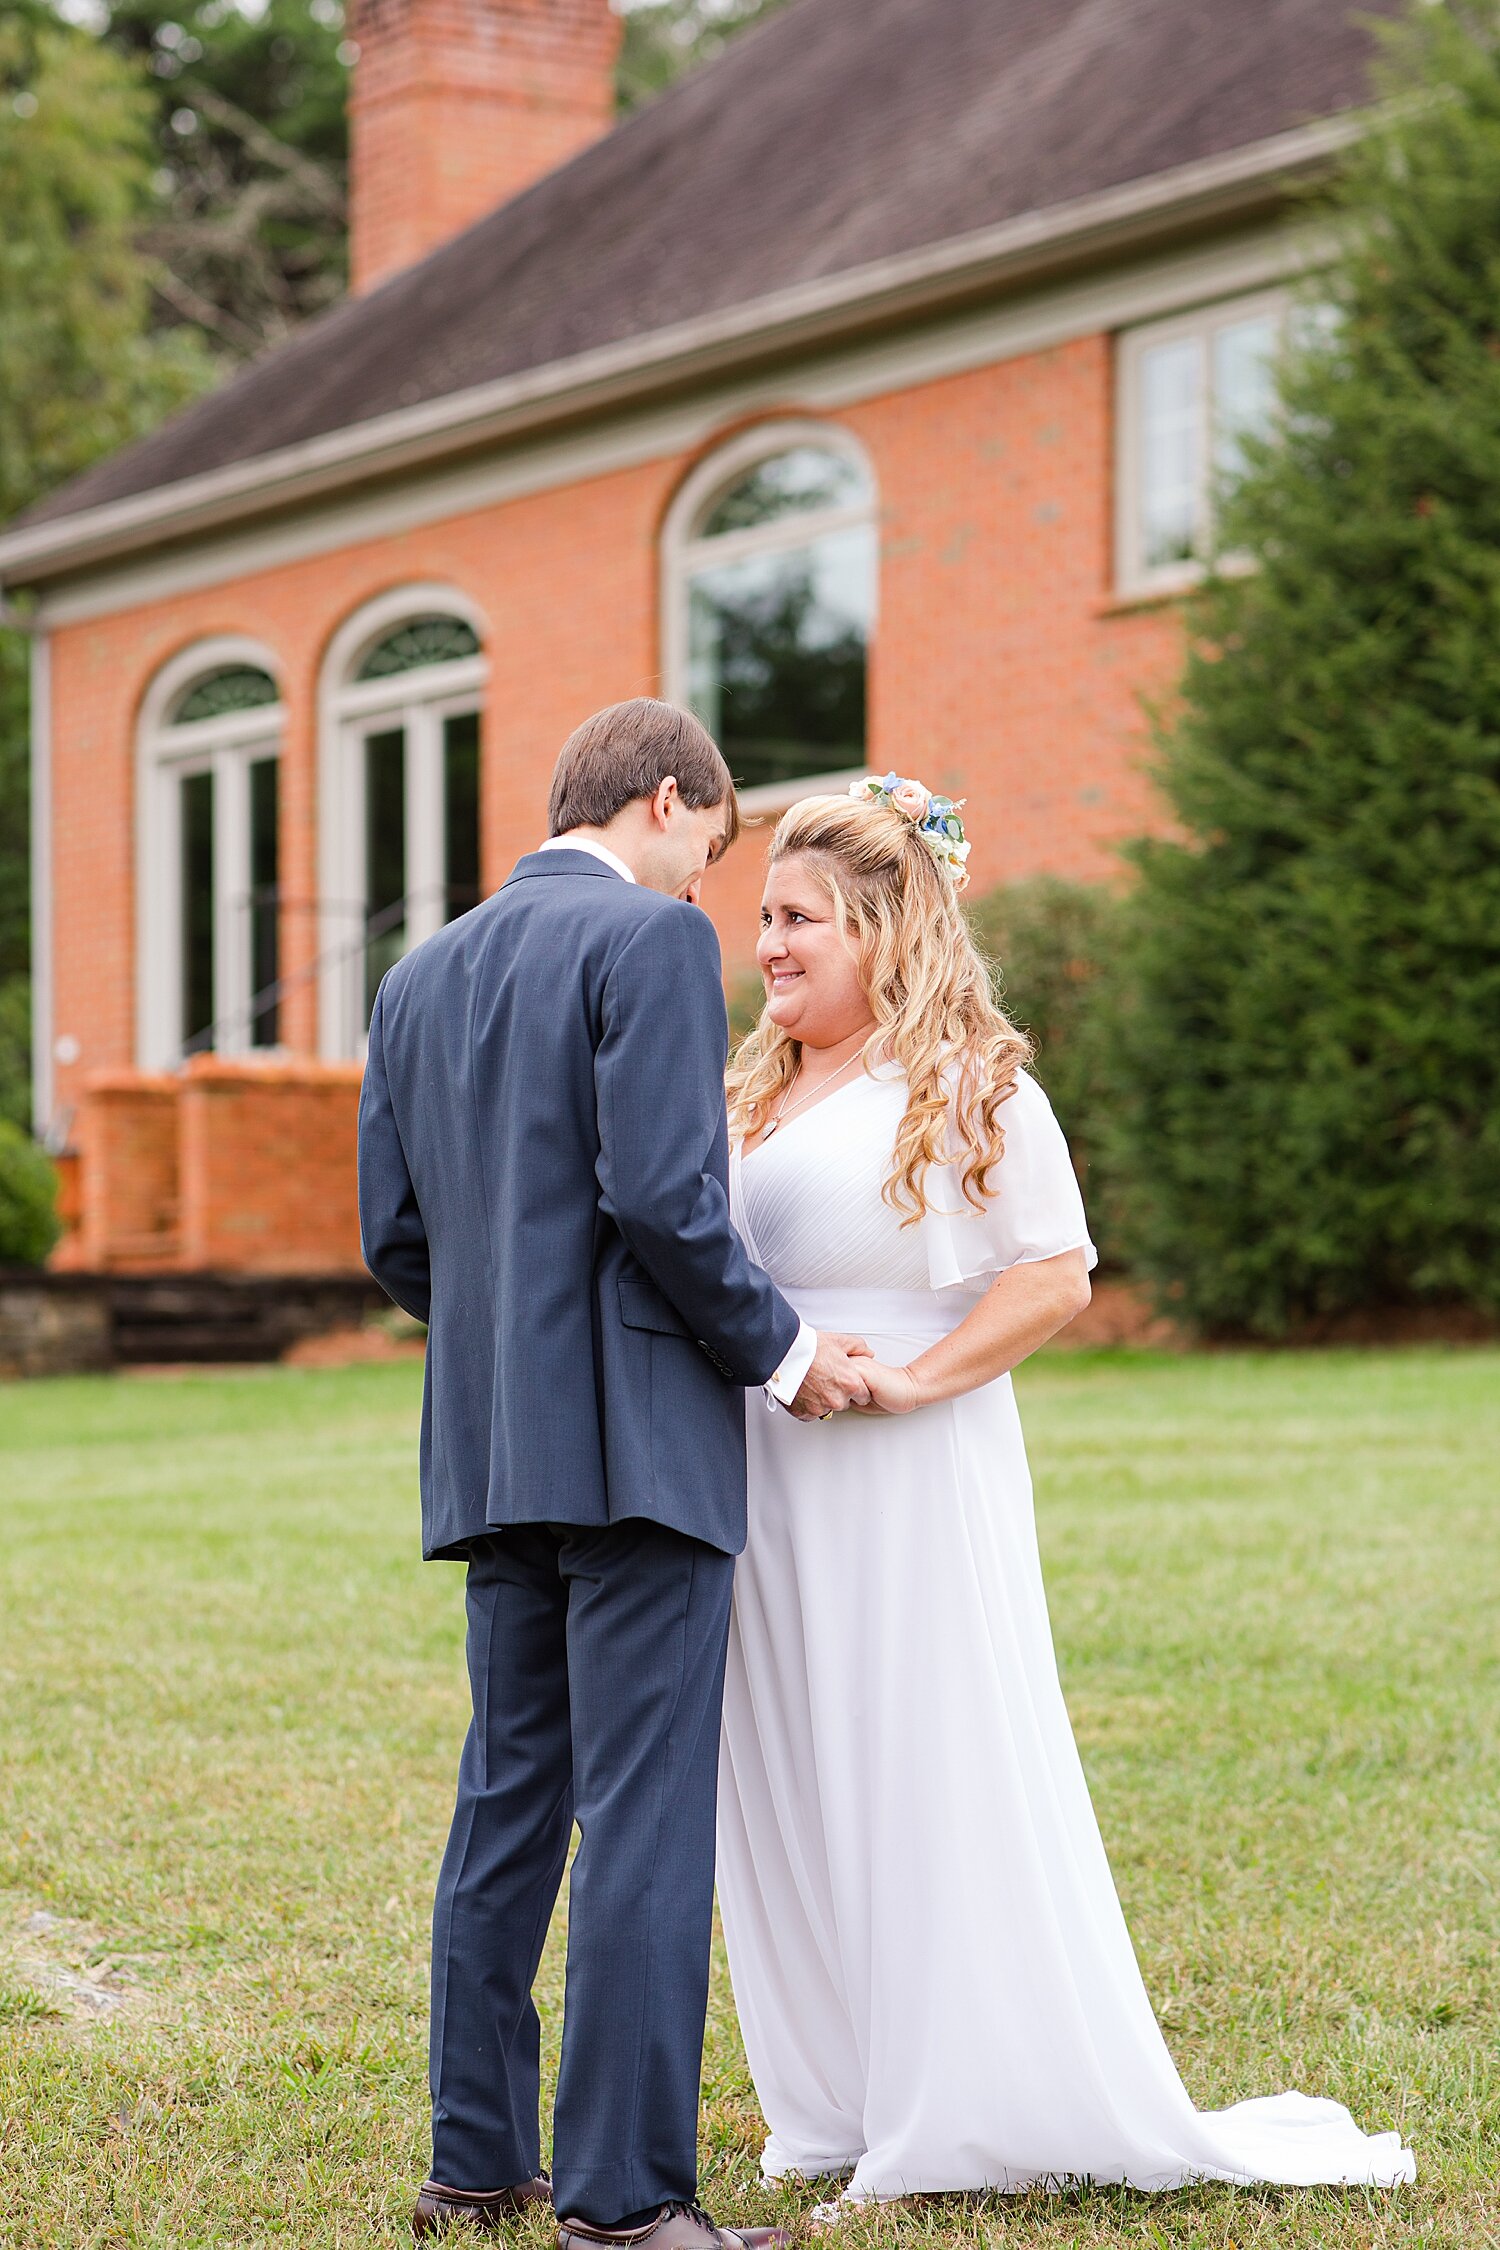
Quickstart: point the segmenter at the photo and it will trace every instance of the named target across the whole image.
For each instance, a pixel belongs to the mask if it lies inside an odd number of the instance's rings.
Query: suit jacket
[[[715,932],[699,909],[628,883],[588,853],[554,850],[525,857],[499,892],[407,955],[385,976],[375,1001],[360,1108],[359,1178],[363,1255],[387,1294],[430,1327],[420,1449],[425,1554],[462,1557],[469,1539],[501,1525],[538,1521],[591,1525],[644,1516],[734,1554],[745,1541],[744,1389],[772,1375],[798,1335],[799,1317],[744,1251],[729,1219],[723,1075],[728,1037]]]

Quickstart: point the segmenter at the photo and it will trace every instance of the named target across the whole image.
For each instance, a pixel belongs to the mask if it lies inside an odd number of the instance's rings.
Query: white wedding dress
[[[761,2163],[770,2178],[849,2172],[852,2197],[1098,2181],[1159,2190],[1201,2180],[1394,2184],[1415,2174],[1397,2134],[1363,2135],[1341,2105],[1291,2092],[1198,2113],[1181,2084],[1140,1979],[1060,1692],[1036,1546],[1029,1472],[1009,1376],[959,1399],[892,1419],[847,1415],[807,1425],[748,1396],[750,1540],[737,1572],[724,1711],[718,1882],[731,1974],[749,2061],[770,2132]],[[821,1328],[860,1333],[887,1360],[904,1362],[955,1326],[996,1271],[1090,1245],[1063,1137],[1040,1087],[1025,1075],[1002,1111],[1007,1143],[985,1214],[966,1217],[955,1172],[932,1174],[928,1193],[944,1207],[906,1230],[881,1196],[906,1091],[892,1071],[829,1095],[731,1165],[735,1217],[746,1244],[805,1317]]]

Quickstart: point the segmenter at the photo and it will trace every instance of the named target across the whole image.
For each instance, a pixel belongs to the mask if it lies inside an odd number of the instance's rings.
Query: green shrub
[[[0,978],[0,1118],[23,1130],[29,1122],[31,1113],[30,994],[29,978],[19,974]]]
[[[997,996],[1010,1020],[1030,1035],[1037,1051],[1033,1072],[1045,1088],[1068,1137],[1078,1171],[1094,1202],[1106,1191],[1100,1165],[1100,1121],[1106,1105],[1110,1055],[1104,1020],[1108,1013],[1104,974],[1114,953],[1121,908],[1119,894],[1103,885],[1086,885],[1040,875],[990,891],[967,909],[977,943],[992,965]]]
[[[26,1133],[7,1120],[0,1120],[0,1265],[38,1266],[44,1262],[58,1236],[59,1228],[56,1213],[56,1174],[50,1158]]]
[[[1182,840],[1142,844],[1124,923],[1108,1126],[1126,1258],[1178,1308],[1209,1328],[1275,1335],[1351,1308],[1428,1300],[1500,1310],[1500,265],[1500,5],[1453,0],[1419,11],[1391,37],[1398,71],[1337,192],[1343,246],[1318,288],[1332,315],[1282,367],[1278,435],[1249,448],[1249,468],[1221,519],[1226,550],[1253,557],[1255,569],[1210,581],[1195,605],[1180,714],[1162,740],[1161,779]]]

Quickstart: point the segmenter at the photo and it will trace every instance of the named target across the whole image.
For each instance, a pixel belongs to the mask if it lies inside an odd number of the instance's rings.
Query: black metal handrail
[[[409,892],[372,914],[358,901],[286,901],[278,905],[278,912],[347,913],[361,917],[363,926],[359,937],[323,948],[311,961],[252,993],[245,1007],[213,1020],[183,1046],[183,1056],[216,1051],[222,1035],[249,1030],[264,1016],[278,1009],[286,995],[320,978],[325,971],[366,956],[372,944],[404,924],[412,910],[437,900],[447,903],[453,886],[437,885]],[[250,905],[248,898],[235,903]]]

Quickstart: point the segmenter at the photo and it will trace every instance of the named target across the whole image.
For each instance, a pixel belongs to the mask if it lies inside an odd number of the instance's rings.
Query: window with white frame
[[[1276,293],[1223,303],[1124,333],[1119,342],[1119,405],[1117,509],[1117,579],[1125,593],[1189,584],[1215,550],[1216,499],[1240,468],[1244,439],[1267,431],[1275,409],[1275,360],[1286,331],[1290,308],[1284,294]]]
[[[361,1050],[379,979],[406,950],[480,902],[480,726],[485,667],[477,619],[449,607],[418,603],[409,595],[383,598],[340,636],[324,719],[332,739],[326,746],[320,828],[324,838],[324,1051],[354,1056]]]
[[[690,704],[720,744],[739,787],[781,794],[801,780],[862,769],[865,761],[868,656],[875,615],[877,556],[874,484],[862,454],[843,431],[782,423],[745,434],[698,468],[675,503],[664,540],[665,681],[668,698]]]
[[[145,1067],[169,1067],[195,1051],[241,1053],[277,1045],[280,1034],[279,764],[283,715],[279,691],[262,651],[227,642],[177,659],[148,694],[140,747],[139,893],[140,909],[139,1050]]]

